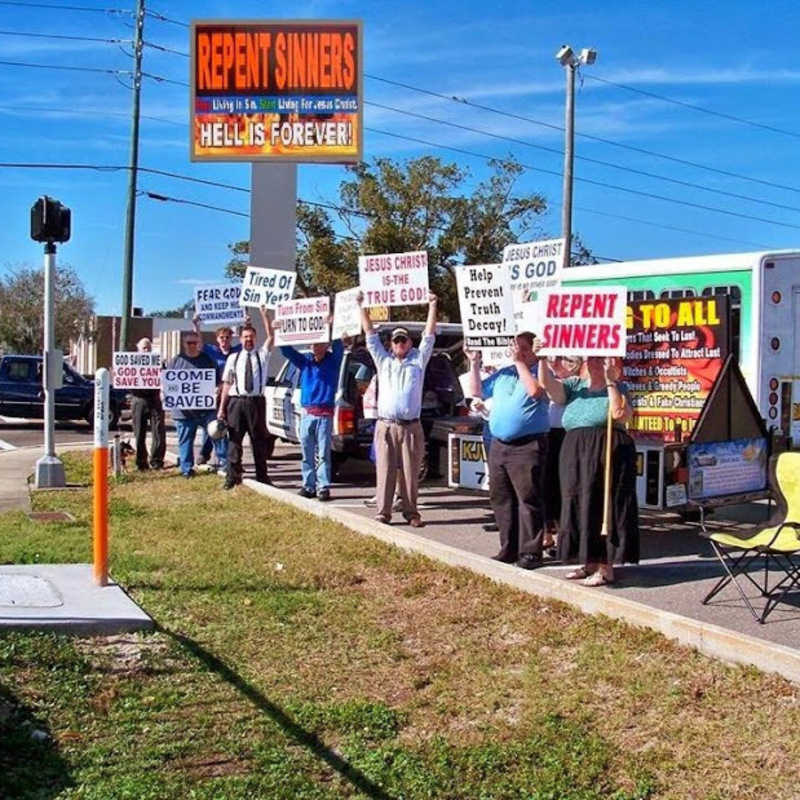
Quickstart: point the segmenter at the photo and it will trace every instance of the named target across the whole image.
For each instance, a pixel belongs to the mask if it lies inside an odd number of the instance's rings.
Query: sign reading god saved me
[[[528,330],[537,334],[544,344],[539,355],[557,355],[623,357],[626,350],[626,288],[621,286],[564,288],[545,294],[540,294],[536,301],[522,303],[519,307],[522,317],[518,324],[518,330]]]
[[[114,388],[139,389],[151,389],[158,390],[160,386],[160,373],[161,359],[159,353],[147,352],[125,352],[115,351],[113,355],[113,364],[112,371]]]
[[[405,253],[359,256],[359,285],[364,295],[364,307],[381,306],[389,306],[427,304],[429,291],[427,253],[423,251]]]
[[[241,297],[239,302],[243,306],[263,306],[274,309],[278,303],[290,300],[293,296],[296,277],[296,273],[292,270],[285,270],[248,266],[243,280]]]
[[[276,323],[280,322],[275,331],[276,345],[294,345],[320,343],[329,342],[329,327],[328,320],[330,313],[329,297],[316,297],[299,299],[278,303],[276,310]]]
[[[239,303],[241,292],[241,284],[229,284],[225,285],[195,287],[195,313],[200,319],[202,323],[210,324],[223,323],[232,325],[241,323],[244,319],[244,312]]]
[[[467,347],[481,351],[484,363],[488,365],[496,365],[508,359],[515,331],[513,317],[508,268],[506,264],[458,267],[455,271],[461,317],[465,340]]]
[[[215,409],[216,369],[212,368],[180,368],[161,370],[161,386],[164,397],[164,409],[169,410],[198,411],[209,411]]]

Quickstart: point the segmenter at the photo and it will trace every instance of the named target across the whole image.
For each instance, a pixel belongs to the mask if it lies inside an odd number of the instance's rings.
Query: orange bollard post
[[[93,578],[96,585],[103,586],[108,585],[108,472],[109,460],[108,423],[109,393],[109,374],[108,369],[102,368],[96,371],[95,382],[94,445],[93,456]]]

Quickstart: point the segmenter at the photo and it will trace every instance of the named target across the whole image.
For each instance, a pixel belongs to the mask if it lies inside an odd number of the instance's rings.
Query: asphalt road
[[[0,450],[9,450],[23,447],[41,445],[43,441],[43,421],[4,417],[0,416]],[[93,439],[93,428],[85,422],[79,421],[56,422],[55,431],[55,438],[56,444],[91,443]],[[130,426],[124,423],[120,427],[120,433],[130,435]]]

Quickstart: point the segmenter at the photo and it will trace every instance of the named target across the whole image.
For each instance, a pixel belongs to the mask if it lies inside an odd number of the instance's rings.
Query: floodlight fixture
[[[596,61],[597,55],[597,51],[593,48],[583,48],[580,53],[579,62],[584,65],[593,65]]]
[[[565,44],[558,50],[555,56],[562,66],[566,66],[572,63],[574,56],[574,52],[570,46]]]

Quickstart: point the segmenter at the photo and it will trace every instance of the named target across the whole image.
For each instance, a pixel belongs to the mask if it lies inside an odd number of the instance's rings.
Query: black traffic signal
[[[34,204],[31,209],[31,238],[37,242],[61,243],[69,241],[71,233],[71,210],[58,201],[46,196],[41,196]]]

